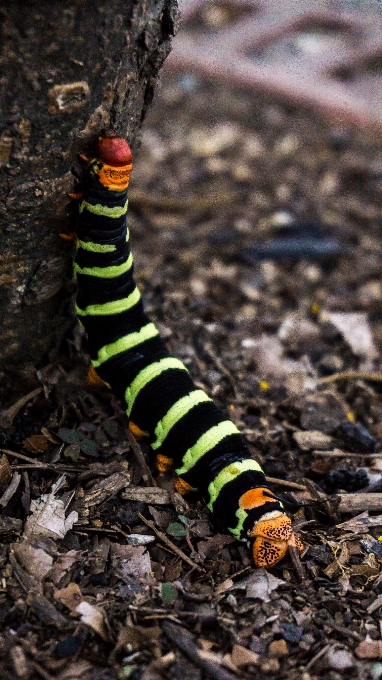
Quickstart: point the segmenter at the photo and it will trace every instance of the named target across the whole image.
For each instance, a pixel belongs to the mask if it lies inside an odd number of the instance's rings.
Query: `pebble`
[[[348,451],[355,452],[362,452],[373,453],[378,442],[378,441],[365,427],[360,424],[347,421],[344,421],[338,425],[335,432],[336,436],[341,440]]]
[[[261,671],[265,674],[269,674],[276,673],[279,671],[280,665],[278,659],[274,658],[261,658],[260,663],[260,667]]]
[[[303,634],[303,630],[302,628],[291,623],[281,623],[280,626],[281,632],[285,641],[296,644],[300,642]]]
[[[301,427],[308,431],[315,430],[330,434],[335,430],[344,419],[345,415],[344,407],[340,399],[330,392],[322,392],[306,396],[302,405],[301,422]]]
[[[288,656],[289,652],[288,646],[284,638],[283,639],[275,640],[270,643],[268,650],[270,657],[277,657]]]
[[[259,660],[259,654],[256,653],[240,645],[234,645],[232,651],[231,656],[231,660],[234,665],[238,668],[244,668],[249,665],[253,664],[257,664]]]
[[[127,540],[129,544],[135,547],[139,546],[146,545],[155,541],[155,537],[151,535],[135,534],[129,534],[131,535],[127,536]]]
[[[293,437],[302,451],[307,451],[315,449],[322,450],[327,450],[332,448],[332,444],[333,440],[330,436],[319,431],[314,430],[312,431],[301,431],[293,433]]]
[[[354,659],[352,655],[349,651],[343,649],[339,649],[331,646],[326,654],[326,661],[329,667],[334,670],[341,671],[345,671],[349,670],[354,667]]]
[[[81,647],[82,641],[79,636],[73,635],[57,643],[54,648],[54,653],[56,657],[62,659],[71,657],[75,655]]]

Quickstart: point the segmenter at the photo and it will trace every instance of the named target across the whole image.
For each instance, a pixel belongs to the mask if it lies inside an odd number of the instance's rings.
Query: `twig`
[[[121,493],[122,499],[143,502],[152,505],[169,505],[171,502],[171,495],[169,491],[158,487],[137,487],[129,486],[126,490]]]
[[[6,449],[0,448],[0,452],[5,454],[26,461],[32,465],[24,466],[18,465],[12,466],[12,469],[20,469],[37,468],[51,470],[55,472],[60,472],[62,468],[63,472],[75,472],[79,473],[85,469],[81,467],[77,467],[66,465],[59,465],[44,463],[41,461],[32,459],[32,458],[21,453]]]
[[[314,665],[321,657],[325,655],[328,650],[329,650],[330,646],[331,645],[327,644],[309,661],[305,668],[305,670],[307,670],[314,666]]]
[[[15,417],[25,404],[36,396],[42,392],[43,387],[39,387],[18,400],[18,401],[0,415],[0,426],[6,428],[11,426]]]
[[[157,536],[163,543],[169,547],[183,560],[193,568],[201,571],[205,571],[201,567],[194,562],[179,548],[162,532],[155,527],[154,522],[148,520],[140,513],[137,514],[143,522],[152,529]]]
[[[75,472],[78,473],[79,469],[73,466],[59,465],[49,465],[49,469],[59,473]],[[34,464],[26,464],[12,465],[12,470],[17,470],[38,469],[45,469],[45,465],[36,463]]]
[[[143,481],[145,482],[146,486],[150,486],[155,487],[156,483],[147,464],[141,448],[129,428],[127,428],[127,438],[132,449],[141,468]]]
[[[345,452],[336,448],[332,450],[315,450],[311,451],[311,455],[321,456],[326,457],[340,458],[348,457],[372,459],[377,458],[382,458],[382,452],[378,453],[353,452]]]
[[[332,629],[340,633],[346,637],[350,637],[357,641],[362,641],[364,638],[358,633],[350,629],[335,623],[334,621],[326,620],[322,622],[322,626],[327,626]]]
[[[217,680],[236,680],[236,678],[225,670],[218,662],[211,659],[196,645],[190,632],[181,626],[175,624],[167,620],[163,622],[162,627],[165,634],[184,654],[190,661],[198,666],[208,674]]]
[[[297,490],[306,491],[307,487],[298,483],[292,482],[285,480],[277,478],[266,476],[266,481],[273,484],[278,484],[286,487],[289,488]]]
[[[338,372],[328,376],[322,378],[317,381],[321,384],[329,384],[337,381],[344,380],[354,380],[359,379],[368,380],[374,382],[382,382],[382,373],[377,372],[375,373],[371,373],[360,371],[349,370],[349,371]]]
[[[235,381],[232,375],[229,371],[223,364],[221,360],[215,353],[212,347],[212,342],[207,342],[203,349],[212,362],[214,363],[216,367],[227,379],[231,387],[233,393],[236,397],[236,386]]]
[[[339,519],[337,515],[337,507],[335,512],[333,512],[333,509],[329,501],[329,498],[323,493],[319,491],[315,486],[311,480],[305,478],[305,482],[308,490],[313,497],[320,502],[325,501],[323,505],[329,517],[333,517],[335,523],[339,523]]]
[[[362,512],[366,510],[371,511],[382,511],[382,493],[353,493],[349,494],[339,494],[333,498],[339,497],[340,501],[336,511],[340,512]]]
[[[293,565],[298,577],[300,582],[306,581],[306,575],[305,570],[301,562],[299,554],[297,548],[292,546],[288,546],[289,554],[291,558]]]
[[[2,495],[0,499],[0,506],[5,507],[11,499],[17,490],[21,480],[21,476],[16,470],[13,474],[12,480],[5,491]]]

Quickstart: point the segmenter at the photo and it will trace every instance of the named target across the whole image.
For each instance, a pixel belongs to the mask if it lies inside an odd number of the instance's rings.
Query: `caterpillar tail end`
[[[289,546],[297,548],[298,552],[302,553],[304,549],[303,544],[298,536],[294,532],[292,528],[292,523],[289,517],[284,513],[277,511],[269,513],[256,523],[250,533],[250,537],[255,539],[253,543],[253,558],[256,566],[261,567],[268,568],[272,567],[284,557],[288,550]]]

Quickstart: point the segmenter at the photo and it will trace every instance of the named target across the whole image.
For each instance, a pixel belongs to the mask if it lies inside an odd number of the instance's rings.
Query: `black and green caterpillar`
[[[291,521],[278,501],[267,487],[264,474],[259,464],[252,459],[244,438],[233,424],[201,389],[197,389],[183,363],[170,355],[156,328],[144,311],[140,294],[133,277],[133,263],[126,224],[127,189],[132,168],[132,154],[125,139],[106,133],[98,141],[98,157],[88,161],[77,226],[77,248],[74,270],[78,283],[76,313],[87,334],[92,367],[91,373],[106,382],[125,404],[131,429],[136,436],[144,436],[156,452],[158,469],[162,472],[174,466],[177,477],[175,486],[182,494],[196,488],[212,512],[236,538],[251,544],[255,563],[259,566],[270,567],[282,558],[290,545],[302,550],[302,544],[292,530]]]

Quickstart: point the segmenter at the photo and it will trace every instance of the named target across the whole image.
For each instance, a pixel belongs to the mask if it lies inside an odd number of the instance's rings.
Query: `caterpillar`
[[[78,284],[76,314],[87,334],[91,366],[88,380],[105,382],[125,404],[131,430],[137,438],[145,438],[156,453],[158,470],[162,473],[174,467],[176,475],[175,487],[181,494],[197,489],[209,509],[238,540],[245,541],[251,549],[256,566],[271,567],[284,557],[290,545],[303,551],[303,545],[293,531],[290,518],[286,515],[280,502],[267,487],[265,476],[259,464],[251,456],[245,440],[236,427],[204,392],[194,384],[187,369],[180,360],[170,355],[154,324],[145,313],[140,294],[133,277],[133,263],[126,220],[128,203],[127,192],[132,165],[132,153],[126,141],[112,133],[105,133],[99,137],[97,157],[92,159],[84,158],[88,164],[84,179],[84,188],[79,206],[74,271]]]

